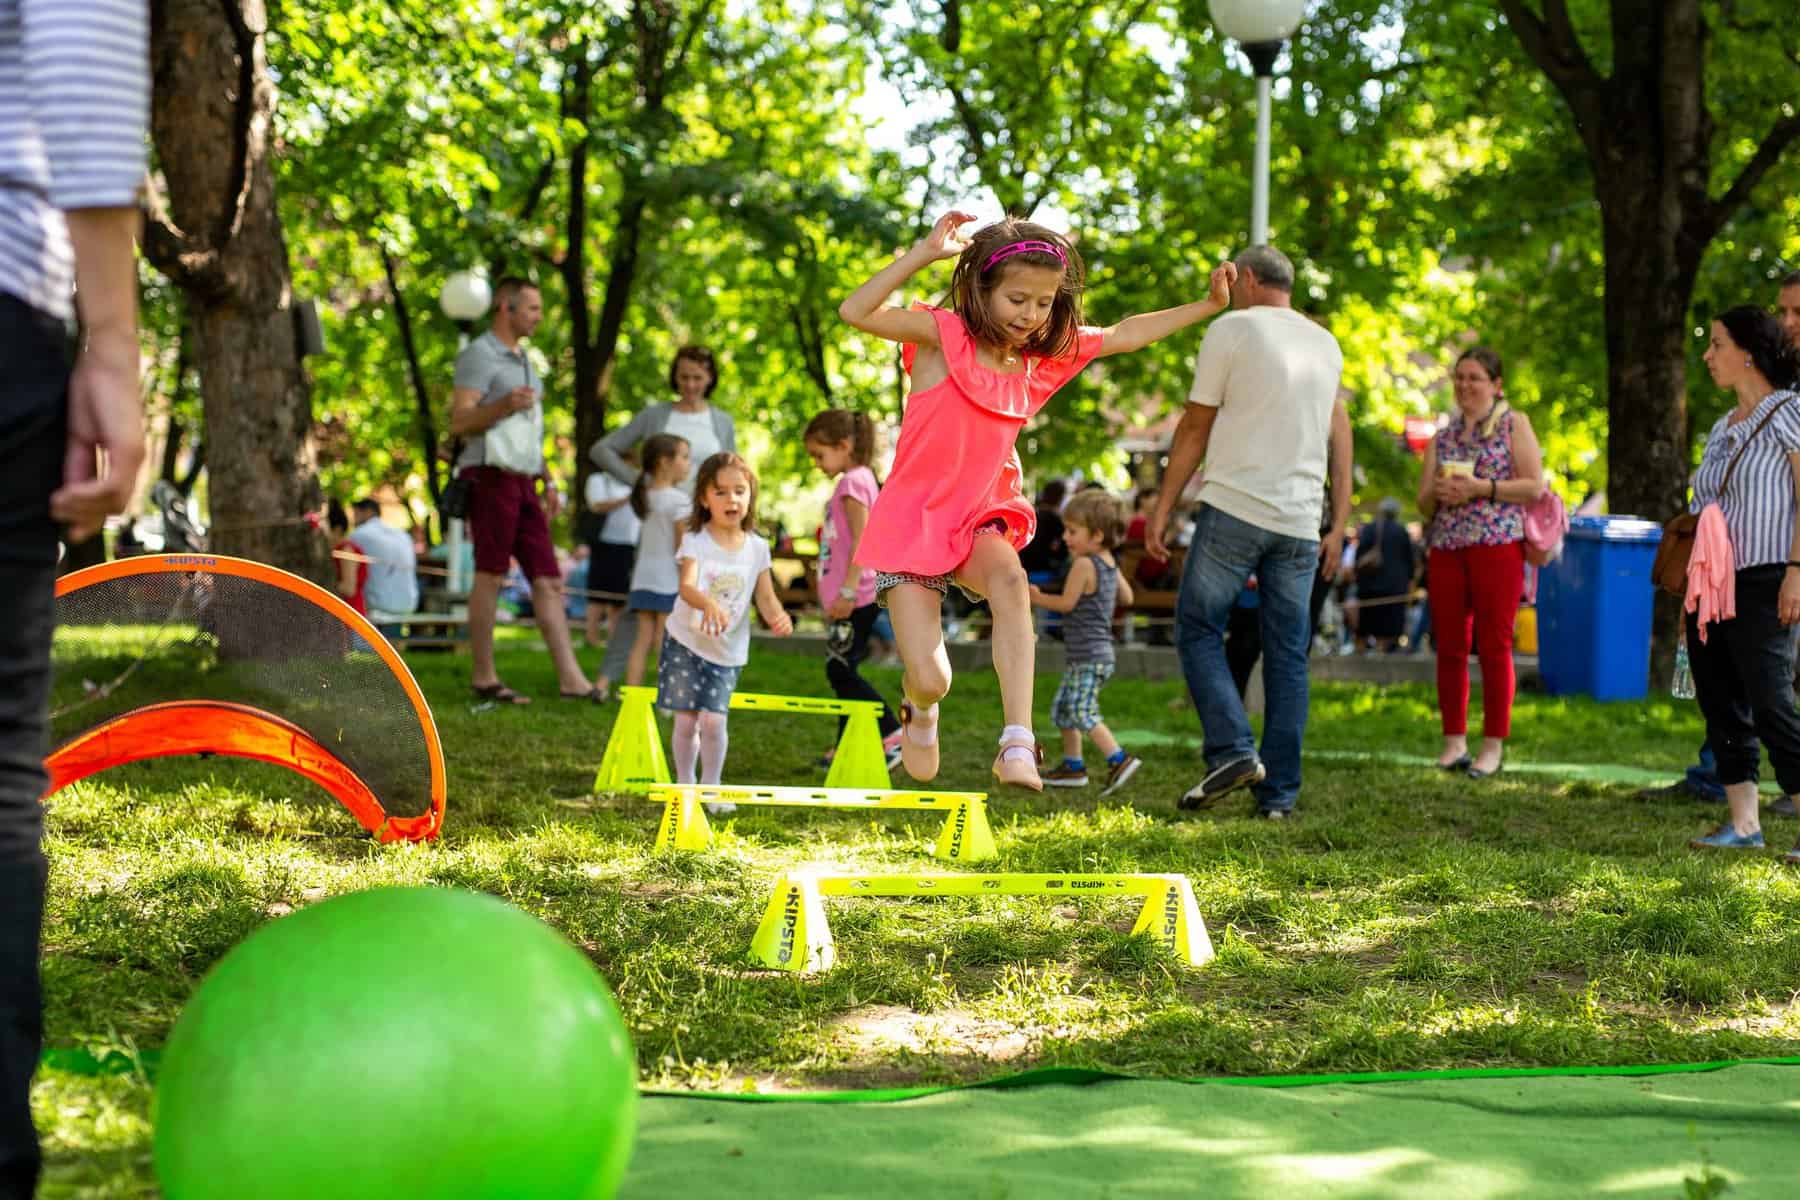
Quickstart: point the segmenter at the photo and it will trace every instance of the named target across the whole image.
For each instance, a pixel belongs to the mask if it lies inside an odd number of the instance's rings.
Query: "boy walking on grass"
[[[1065,615],[1063,626],[1067,666],[1052,703],[1051,719],[1061,732],[1064,756],[1061,764],[1042,778],[1053,787],[1085,787],[1090,782],[1081,749],[1085,733],[1106,756],[1107,776],[1101,796],[1109,795],[1127,782],[1143,763],[1125,752],[1102,721],[1098,701],[1101,690],[1116,670],[1111,624],[1116,603],[1132,603],[1131,587],[1120,574],[1112,550],[1122,541],[1127,524],[1124,502],[1096,488],[1080,492],[1063,511],[1064,541],[1073,562],[1059,595],[1044,594],[1034,584],[1029,592],[1033,604]]]

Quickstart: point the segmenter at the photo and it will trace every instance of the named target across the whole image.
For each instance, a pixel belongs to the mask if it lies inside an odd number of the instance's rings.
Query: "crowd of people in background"
[[[1037,637],[1063,643],[1068,668],[1049,709],[1064,752],[1040,783],[1079,788],[1096,777],[1081,752],[1090,739],[1104,757],[1104,791],[1120,788],[1138,767],[1102,721],[1098,702],[1121,640],[1176,644],[1209,740],[1208,773],[1183,801],[1198,808],[1239,787],[1252,789],[1263,816],[1285,815],[1296,796],[1307,655],[1435,653],[1442,767],[1480,781],[1502,771],[1515,687],[1514,644],[1520,609],[1536,588],[1529,514],[1551,494],[1531,421],[1507,401],[1503,359],[1489,347],[1469,347],[1449,367],[1454,406],[1423,450],[1413,523],[1397,497],[1383,497],[1360,526],[1348,521],[1349,431],[1334,385],[1335,343],[1296,353],[1318,327],[1284,304],[1293,269],[1278,252],[1258,247],[1234,263],[1234,312],[1203,345],[1193,390],[1163,478],[1116,497],[1098,480],[1048,479],[1037,492],[1016,556]],[[519,344],[542,310],[534,287],[504,280],[494,329],[459,359],[457,430],[474,433],[521,421],[523,437],[462,451],[458,470],[477,486],[472,519],[477,595],[492,586],[502,609],[539,620],[569,698],[604,702],[670,655],[707,680],[688,735],[701,779],[714,778],[723,754],[723,702],[743,656],[715,641],[693,662],[694,630],[669,625],[674,613],[704,611],[682,584],[712,524],[696,514],[695,485],[708,468],[732,467],[754,493],[754,473],[735,456],[735,421],[711,400],[718,383],[716,357],[703,346],[682,347],[669,367],[670,401],[649,404],[592,448],[573,548],[554,550],[547,531],[558,497],[526,446],[541,442],[541,385]],[[1737,563],[1738,619],[1716,623],[1732,655],[1722,656],[1690,616],[1688,646],[1709,736],[1687,778],[1646,795],[1724,800],[1731,818],[1696,845],[1736,847],[1762,844],[1753,780],[1760,745],[1767,743],[1791,811],[1800,788],[1800,721],[1791,710],[1791,669],[1752,669],[1755,646],[1792,665],[1790,606],[1800,618],[1800,583],[1780,574],[1799,559],[1785,459],[1800,419],[1787,409],[1793,335],[1800,330],[1800,274],[1782,281],[1780,317],[1747,306],[1719,316],[1706,362],[1739,406],[1711,432],[1695,483],[1695,509],[1718,500]],[[826,625],[825,682],[838,697],[883,700],[859,667],[897,648],[879,572],[856,557],[880,494],[875,422],[865,414],[830,409],[807,425],[804,448],[834,488],[818,518],[813,600]],[[413,538],[383,521],[376,501],[364,497],[351,514],[331,505],[339,593],[390,637],[418,602]],[[929,618],[940,640],[967,626],[989,638],[995,623],[984,594],[951,588]],[[749,607],[760,609],[767,564],[732,578],[726,630],[747,648]],[[1252,750],[1242,707],[1258,662],[1276,736],[1274,757]],[[530,702],[492,676],[491,619],[473,620],[476,694],[489,701]],[[1228,397],[1234,389],[1298,396],[1299,450],[1291,427]],[[594,680],[581,679],[563,614],[605,658]],[[904,761],[904,718],[884,703],[880,729],[891,767]],[[1472,657],[1481,664],[1482,738],[1472,745],[1467,727]],[[1036,763],[1006,766],[1005,745],[995,773],[1034,786]],[[1731,451],[1748,455],[1736,491],[1721,494]],[[1171,616],[1134,605],[1177,594]],[[788,550],[745,525],[753,545]]]

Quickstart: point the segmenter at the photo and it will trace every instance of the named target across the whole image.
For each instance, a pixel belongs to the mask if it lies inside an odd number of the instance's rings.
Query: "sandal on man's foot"
[[[563,691],[559,693],[560,699],[574,701],[586,701],[598,704],[604,704],[608,698],[604,690],[597,686],[593,686],[585,691],[579,692],[573,692]]]
[[[937,717],[935,713],[929,721],[921,720],[921,713],[907,700],[903,700],[898,712],[898,718],[901,723],[900,754],[903,767],[911,778],[919,782],[928,782],[935,778],[939,769],[939,749],[936,738]],[[931,741],[927,744],[922,744],[914,738],[914,725],[922,727],[930,731]]]
[[[1038,769],[1043,757],[1042,746],[1034,740],[1014,740],[1003,744],[993,764],[992,772],[997,782],[1041,792],[1044,786]]]
[[[475,696],[482,700],[506,705],[527,705],[533,702],[531,698],[515,691],[500,682],[490,685],[472,687]]]

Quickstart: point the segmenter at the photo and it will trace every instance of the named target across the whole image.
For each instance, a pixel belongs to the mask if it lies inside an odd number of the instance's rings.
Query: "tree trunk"
[[[261,561],[328,583],[328,547],[301,519],[320,506],[309,390],[296,345],[287,250],[276,206],[270,138],[274,95],[265,60],[266,6],[263,0],[153,0],[151,6],[152,136],[167,195],[167,214],[154,212],[146,228],[146,251],[152,262],[182,289],[188,306],[194,361],[200,375],[210,481],[211,549]]]
[[[1542,0],[1542,16],[1522,0],[1500,0],[1508,22],[1526,51],[1560,90],[1591,160],[1603,230],[1608,391],[1608,497],[1611,510],[1662,522],[1685,508],[1690,459],[1685,405],[1688,310],[1702,257],[1720,230],[1800,132],[1800,114],[1785,112],[1763,133],[1755,152],[1720,196],[1711,193],[1715,117],[1707,105],[1704,71],[1710,31],[1699,0],[1611,0],[1611,72],[1601,75],[1580,42],[1566,0]],[[1676,605],[1664,597],[1656,609],[1651,662],[1652,681],[1669,679],[1678,627]]]
[[[1608,373],[1608,508],[1614,514],[1639,516],[1661,523],[1685,508],[1690,459],[1686,404],[1686,344],[1689,337],[1687,303],[1695,284],[1698,264],[1680,252],[1673,232],[1646,230],[1642,206],[1634,210],[1627,197],[1615,197],[1611,203],[1602,200],[1605,254],[1605,302]],[[1667,596],[1659,598],[1653,622],[1651,681],[1670,679],[1679,627],[1679,604]],[[1601,194],[1621,186],[1609,180]]]
[[[431,401],[418,356],[410,312],[405,303],[392,256],[383,248],[381,256],[392,299],[395,317],[419,414],[418,433],[422,450],[421,463],[429,494],[431,512],[436,513],[441,502],[440,469],[438,450],[438,438]],[[428,540],[433,525],[428,517],[426,525]]]

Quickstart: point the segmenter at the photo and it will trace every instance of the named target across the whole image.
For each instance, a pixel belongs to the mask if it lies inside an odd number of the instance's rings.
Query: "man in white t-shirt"
[[[1146,526],[1146,547],[1159,556],[1171,507],[1204,459],[1199,510],[1177,600],[1177,645],[1186,681],[1203,726],[1206,775],[1179,800],[1181,809],[1205,808],[1236,788],[1252,787],[1260,815],[1280,820],[1294,809],[1300,785],[1301,748],[1308,707],[1309,602],[1315,574],[1335,575],[1349,513],[1352,449],[1348,416],[1337,396],[1344,358],[1333,335],[1290,305],[1295,270],[1284,254],[1259,245],[1237,257],[1232,311],[1213,321],[1200,348],[1187,408],[1174,436],[1158,502]],[[1225,626],[1237,597],[1252,574],[1257,578],[1264,655],[1265,725],[1260,757],[1224,651]],[[1322,538],[1318,523],[1328,465],[1332,482],[1332,520]]]

